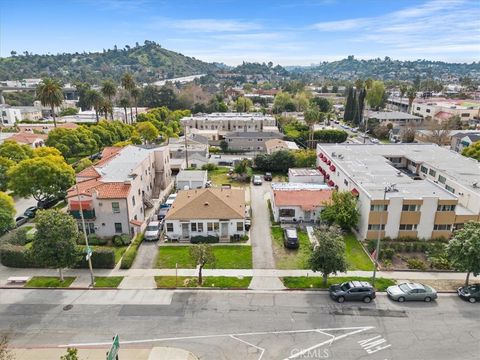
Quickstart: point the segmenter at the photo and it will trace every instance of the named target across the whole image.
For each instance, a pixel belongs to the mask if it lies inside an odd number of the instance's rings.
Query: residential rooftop
[[[366,117],[373,119],[390,120],[402,120],[407,119],[416,120],[420,120],[423,118],[418,116],[398,111],[386,111],[382,112],[374,111],[369,111],[371,112],[367,112]]]
[[[434,144],[389,144],[383,145],[375,144],[342,144],[328,145],[322,144],[317,146],[318,151],[325,154],[337,164],[357,185],[361,187],[373,197],[377,198],[383,195],[383,190],[387,185],[396,184],[397,193],[388,193],[387,197],[394,197],[400,194],[407,198],[419,198],[427,196],[437,196],[455,199],[454,195],[439,185],[429,180],[416,180],[396,169],[387,158],[403,157],[418,164],[425,164],[434,169],[439,173],[444,173],[452,180],[473,191],[480,192],[480,188],[477,188],[474,184],[480,181],[480,163],[473,159],[465,157],[453,151],[438,146]]]
[[[231,132],[226,134],[225,137],[232,138],[259,138],[257,137],[264,138],[277,138],[282,137],[284,136],[279,133],[271,132],[264,132],[260,131],[254,132],[249,132],[242,131],[238,132]]]
[[[178,181],[202,181],[206,178],[207,174],[207,170],[182,170],[177,174],[176,179]]]
[[[308,183],[283,182],[279,182],[281,183],[271,183],[271,186],[272,190],[281,190],[285,191],[300,190],[321,190],[330,189],[329,185],[324,184]]]
[[[248,112],[244,113],[240,112],[228,112],[224,113],[214,113],[206,114],[200,113],[186,117],[182,118],[181,120],[195,119],[202,120],[246,120],[255,119],[259,120],[263,119],[274,120],[274,117],[270,115],[266,115],[262,113],[256,112],[258,113],[252,113]]]
[[[288,172],[289,172],[289,176],[323,176],[323,175],[318,169],[306,168],[290,168]]]

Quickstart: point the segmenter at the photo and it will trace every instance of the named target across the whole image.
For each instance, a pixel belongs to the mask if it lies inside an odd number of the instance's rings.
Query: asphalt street
[[[398,304],[381,295],[372,304],[354,303],[338,304],[330,300],[326,292],[185,291],[141,290],[137,291],[45,290],[0,290],[0,331],[9,332],[14,347],[53,347],[70,345],[82,348],[98,347],[107,349],[113,335],[119,334],[122,348],[149,348],[155,346],[173,346],[190,350],[202,359],[264,360],[269,359],[370,359],[374,360],[399,359],[478,359],[480,355],[480,304],[470,304],[462,301],[453,294],[440,296],[436,302]]]

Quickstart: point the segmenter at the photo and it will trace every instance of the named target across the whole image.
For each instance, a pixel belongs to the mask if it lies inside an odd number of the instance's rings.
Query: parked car
[[[37,204],[38,209],[49,209],[56,205],[57,204],[59,200],[56,198],[49,198],[51,199],[47,199],[40,201],[38,201]]]
[[[161,207],[158,212],[157,217],[158,220],[160,220],[164,219],[169,209],[169,207]]]
[[[342,303],[346,300],[351,300],[362,301],[366,303],[370,303],[376,296],[375,290],[372,285],[368,282],[362,281],[351,281],[340,284],[335,284],[330,287],[329,292],[331,298],[337,302]]]
[[[297,249],[299,246],[299,242],[297,232],[298,231],[294,228],[285,228],[284,231],[284,245],[286,248],[293,249]]]
[[[267,181],[272,181],[272,173],[268,172],[266,172],[264,176],[264,180]]]
[[[171,207],[171,206],[174,202],[177,196],[177,195],[175,192],[174,194],[170,194],[167,199],[165,203],[165,204],[167,207]]]
[[[375,144],[378,144],[379,142],[379,140],[375,138],[370,138],[370,141]]]
[[[24,213],[25,216],[29,218],[34,218],[38,209],[36,206],[32,206],[32,207],[27,208]]]
[[[28,222],[29,220],[30,219],[26,216],[18,216],[20,217],[16,217],[15,222],[16,222],[16,226],[17,228],[22,225]]]
[[[471,303],[475,303],[476,301],[480,301],[480,284],[471,284],[473,285],[465,286],[461,287],[457,289],[457,293],[459,297],[470,302]]]
[[[160,235],[160,222],[158,221],[151,221],[147,226],[144,236],[144,240],[149,241],[155,241],[159,239]]]
[[[253,178],[253,185],[262,185],[262,179],[260,175],[254,175]]]
[[[387,288],[387,294],[390,299],[400,302],[409,301],[422,301],[429,302],[437,298],[437,293],[435,289],[427,285],[422,284],[418,283],[402,283],[402,284],[391,286]]]

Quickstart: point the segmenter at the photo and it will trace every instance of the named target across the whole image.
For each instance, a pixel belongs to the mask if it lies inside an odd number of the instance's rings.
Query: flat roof
[[[383,189],[388,185],[395,184],[398,192],[392,193],[387,193],[387,198],[401,195],[406,198],[439,197],[449,199],[456,199],[455,195],[446,190],[441,186],[429,180],[415,180],[406,174],[402,173],[391,164],[387,157],[404,157],[418,164],[424,164],[438,172],[445,173],[447,177],[473,191],[480,193],[480,189],[473,186],[475,182],[480,181],[480,164],[476,160],[465,157],[453,151],[431,144],[337,144],[333,145],[319,144],[317,150],[325,154],[337,164],[352,180],[375,198],[383,197]]]
[[[322,176],[323,178],[323,175],[318,169],[306,168],[291,168],[287,171],[289,172],[289,176]]]
[[[373,112],[368,112],[366,115],[367,118],[372,118],[384,120],[397,120],[401,119],[420,120],[423,118],[418,116],[417,116],[403,112],[397,111],[380,112],[372,111]]]
[[[246,112],[248,113],[236,112],[227,112],[225,113],[214,113],[206,114],[200,113],[182,118],[181,121],[185,121],[194,119],[197,120],[210,120],[214,121],[219,120],[262,120],[268,120],[275,121],[274,117],[270,115],[266,115],[262,113],[256,112],[258,113],[254,113]]]
[[[329,185],[324,184],[308,183],[283,182],[279,183],[271,183],[271,186],[272,190],[281,190],[285,191],[298,190],[321,190],[330,189]]]
[[[206,179],[207,175],[207,171],[205,170],[182,170],[177,174],[176,179],[178,181],[188,181],[190,180],[195,181],[202,181]]]
[[[231,132],[226,134],[224,138],[282,138],[283,136],[282,134],[273,132],[262,132],[258,131],[254,132],[249,132],[242,131],[238,132]]]

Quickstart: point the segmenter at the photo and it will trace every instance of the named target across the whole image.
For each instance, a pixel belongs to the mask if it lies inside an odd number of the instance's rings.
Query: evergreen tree
[[[354,91],[352,87],[347,88],[347,95],[345,108],[344,115],[344,120],[347,121],[352,121],[353,119],[355,96]]]

